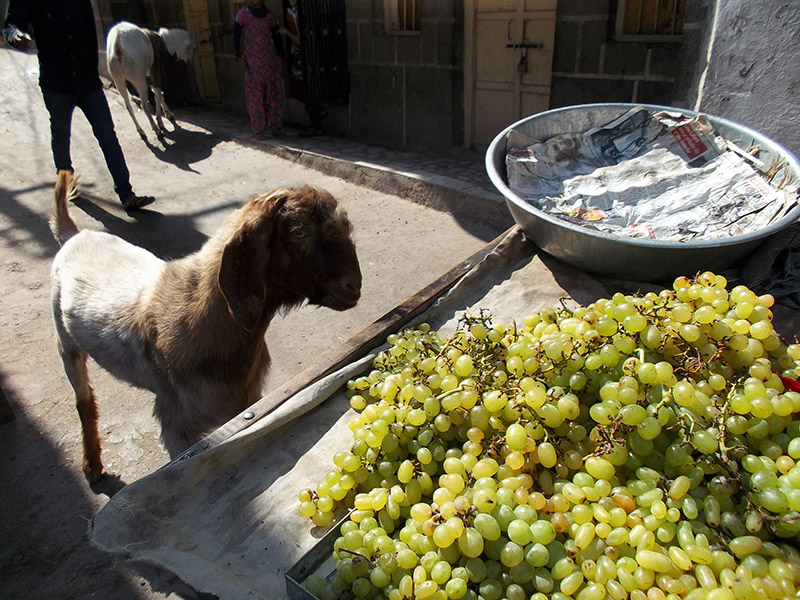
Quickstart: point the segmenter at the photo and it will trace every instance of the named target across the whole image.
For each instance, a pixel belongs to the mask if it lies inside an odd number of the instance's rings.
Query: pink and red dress
[[[257,135],[263,134],[268,127],[274,131],[280,130],[284,123],[283,76],[283,62],[276,50],[273,39],[273,30],[280,26],[273,12],[265,9],[263,17],[258,17],[246,6],[237,13],[235,21],[241,28],[242,54],[246,60],[247,66],[244,79],[246,107],[250,118],[253,133]]]

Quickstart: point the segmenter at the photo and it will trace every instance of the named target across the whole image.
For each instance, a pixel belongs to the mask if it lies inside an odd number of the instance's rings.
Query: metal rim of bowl
[[[491,181],[504,197],[519,208],[555,226],[583,235],[636,248],[651,248],[658,247],[687,250],[737,245],[760,240],[783,229],[800,218],[800,205],[796,205],[779,220],[756,232],[710,240],[695,240],[684,242],[638,238],[625,238],[578,225],[551,215],[527,202],[515,193],[506,183],[505,176],[506,138],[509,132],[535,120],[561,113],[594,109],[611,109],[618,108],[623,111],[636,107],[642,107],[648,110],[678,112],[693,117],[705,113],[717,131],[720,126],[749,136],[765,145],[765,149],[778,154],[787,162],[786,168],[800,175],[800,164],[795,156],[781,145],[763,134],[743,125],[711,114],[675,107],[648,104],[626,103],[595,103],[569,106],[546,111],[520,119],[497,134],[488,147],[485,156],[485,166]],[[502,159],[502,171],[495,162],[495,158]],[[498,153],[498,147],[502,147],[502,154]]]

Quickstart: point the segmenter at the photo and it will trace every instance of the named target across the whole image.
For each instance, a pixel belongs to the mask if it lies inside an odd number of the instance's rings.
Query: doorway
[[[465,57],[465,143],[470,147],[483,151],[499,132],[512,123],[522,118],[549,109],[557,0],[472,0],[465,3],[466,48]]]

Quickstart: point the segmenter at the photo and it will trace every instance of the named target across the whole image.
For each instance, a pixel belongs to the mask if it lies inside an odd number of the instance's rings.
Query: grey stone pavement
[[[214,132],[283,158],[379,191],[404,195],[413,191],[416,201],[435,205],[466,198],[490,202],[493,209],[498,209],[500,220],[506,216],[504,199],[491,182],[486,172],[483,153],[458,147],[437,152],[401,150],[363,142],[346,136],[328,132],[315,136],[305,136],[303,126],[287,126],[282,137],[272,137],[259,141],[252,138],[246,117],[228,114],[220,109],[204,107],[189,106],[175,108],[179,119],[203,124]]]

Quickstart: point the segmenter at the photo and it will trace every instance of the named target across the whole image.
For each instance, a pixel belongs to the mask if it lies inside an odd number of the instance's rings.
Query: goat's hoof
[[[85,477],[87,481],[91,484],[98,482],[101,478],[103,474],[103,465],[99,462],[94,465],[87,463],[89,462],[84,461],[82,468]]]

